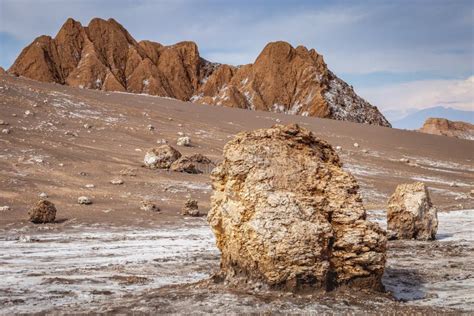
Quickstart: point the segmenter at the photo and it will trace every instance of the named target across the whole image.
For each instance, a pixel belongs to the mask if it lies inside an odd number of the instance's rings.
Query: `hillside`
[[[72,18],[67,20],[54,38],[47,36],[40,36],[24,49],[8,71],[11,74],[45,82],[53,82],[77,87],[107,91],[115,91],[162,96],[198,103],[310,116],[391,127],[389,123],[377,108],[358,96],[352,88],[329,70],[322,56],[312,49],[301,46],[295,48],[285,42],[268,43],[252,65],[234,66],[209,62],[200,56],[197,45],[193,42],[182,42],[168,46],[149,41],[136,41],[123,26],[113,19],[105,20],[94,17],[86,28]]]
[[[444,118],[453,121],[462,121],[474,124],[474,111],[467,111],[446,107],[440,106],[419,110],[416,110],[402,118],[396,119],[391,120],[393,127],[397,128],[406,129],[417,129],[421,128],[424,123],[428,118],[435,117]]]

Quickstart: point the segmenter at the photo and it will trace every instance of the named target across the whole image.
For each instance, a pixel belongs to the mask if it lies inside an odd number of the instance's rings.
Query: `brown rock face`
[[[0,67],[0,75],[5,75],[6,73],[5,69],[2,67]]]
[[[189,173],[193,174],[208,173],[216,166],[210,159],[203,155],[199,154],[193,154],[195,155],[181,157],[172,164],[170,169],[173,171]]]
[[[474,125],[466,122],[458,121],[451,121],[446,119],[440,118],[428,118],[425,122],[423,126],[419,131],[424,133],[454,137],[465,139],[474,140]]]
[[[200,57],[197,45],[192,42],[183,42],[168,46],[148,41],[136,42],[130,34],[118,23],[113,19],[105,20],[94,18],[87,27],[69,18],[55,37],[43,36],[39,37],[26,47],[9,70],[11,74],[23,76],[37,80],[93,89],[142,93],[168,97],[205,104],[209,104],[337,119],[384,126],[391,126],[377,109],[355,94],[352,88],[328,70],[322,56],[313,49],[309,50],[301,45],[296,48],[285,42],[268,43],[253,64],[237,67],[212,63]]]
[[[208,215],[208,220],[216,237],[217,245],[221,252],[221,275],[231,282],[257,280],[271,287],[278,288],[284,287],[294,291],[305,289],[329,289],[342,286],[382,289],[381,280],[385,263],[386,241],[385,233],[377,225],[366,220],[366,212],[359,195],[357,181],[341,168],[339,157],[329,144],[317,138],[311,132],[296,125],[284,126],[276,124],[273,128],[240,133],[224,147],[224,161],[216,167],[211,174],[213,187],[212,207]]]
[[[53,203],[47,200],[39,200],[33,207],[29,209],[28,214],[30,221],[37,224],[54,222],[57,211]]]
[[[394,239],[406,239],[429,240],[434,240],[435,238],[438,226],[437,211],[433,206],[426,186],[421,182],[416,182],[412,184],[402,184],[398,186],[388,202],[387,221],[387,227]]]

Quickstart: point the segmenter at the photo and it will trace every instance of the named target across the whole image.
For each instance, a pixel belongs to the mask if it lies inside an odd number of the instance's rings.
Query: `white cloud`
[[[436,106],[448,106],[454,108],[474,111],[474,75],[464,80],[424,80],[372,88],[359,89],[358,93],[365,98],[371,103],[379,107],[383,110],[396,110],[414,108],[421,109]]]

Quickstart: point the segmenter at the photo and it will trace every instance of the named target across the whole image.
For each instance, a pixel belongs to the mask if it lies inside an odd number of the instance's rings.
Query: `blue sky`
[[[330,69],[354,86],[358,93],[383,110],[406,111],[411,108],[424,108],[441,105],[474,110],[474,1],[451,0],[339,1],[200,1],[105,0],[101,1],[79,0],[0,0],[0,65],[7,69],[24,46],[41,34],[55,35],[68,16],[72,17],[86,25],[92,17],[115,18],[138,40],[147,39],[166,44],[170,44],[184,40],[193,40],[198,44],[202,56],[212,61],[234,64],[252,63],[268,41],[285,40],[296,46],[301,44],[315,49],[323,55]]]

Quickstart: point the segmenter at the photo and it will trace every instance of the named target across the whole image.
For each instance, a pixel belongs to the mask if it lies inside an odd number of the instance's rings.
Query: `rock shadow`
[[[394,299],[401,301],[412,301],[422,299],[426,297],[423,285],[425,283],[423,277],[418,270],[410,268],[396,268],[386,267],[382,278],[382,282],[388,292],[390,292]]]

